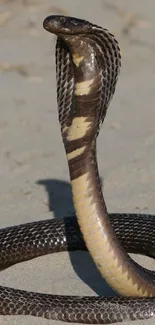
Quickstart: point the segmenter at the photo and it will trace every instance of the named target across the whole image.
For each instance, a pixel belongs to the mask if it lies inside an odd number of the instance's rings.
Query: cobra
[[[70,322],[90,324],[110,324],[129,320],[144,319],[155,317],[155,273],[143,268],[133,261],[126,252],[126,250],[154,256],[155,216],[133,215],[108,215],[100,184],[96,154],[96,143],[101,124],[104,120],[109,103],[113,96],[121,65],[121,59],[119,46],[113,35],[106,30],[87,21],[71,17],[57,16],[49,16],[44,21],[43,25],[46,30],[57,35],[56,56],[57,90],[58,112],[61,132],[69,167],[74,205],[77,219],[67,219],[59,221],[54,220],[40,221],[34,223],[7,228],[0,231],[1,236],[1,264],[3,268],[18,262],[48,253],[69,249],[88,249],[99,271],[114,290],[118,293],[121,297],[79,297],[48,295],[12,289],[13,288],[0,287],[0,314],[6,315],[21,314],[31,315]],[[67,224],[71,239],[66,243],[65,225]],[[134,238],[134,233],[135,227],[138,238]],[[148,239],[148,232],[152,231]]]

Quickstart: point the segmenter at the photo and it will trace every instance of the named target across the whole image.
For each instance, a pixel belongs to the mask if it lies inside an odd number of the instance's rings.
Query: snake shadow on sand
[[[116,296],[116,293],[112,289],[102,277],[96,267],[88,252],[82,252],[77,251],[75,252],[69,252],[70,260],[74,270],[80,279],[90,287],[97,295],[102,296],[100,295],[109,296]],[[74,211],[72,196],[71,187],[69,183],[65,181],[61,180],[53,179],[43,179],[37,181],[37,184],[44,186],[48,196],[48,203],[49,211],[53,212],[56,219],[62,218],[66,216],[71,216],[73,219]],[[66,230],[66,236],[67,234],[67,228]]]

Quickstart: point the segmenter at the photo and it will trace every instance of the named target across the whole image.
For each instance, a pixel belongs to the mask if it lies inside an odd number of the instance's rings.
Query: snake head
[[[61,35],[71,35],[82,34],[91,33],[92,31],[93,25],[89,22],[85,20],[77,18],[64,16],[57,15],[53,15],[45,18],[43,25],[44,29],[52,33],[60,36]]]

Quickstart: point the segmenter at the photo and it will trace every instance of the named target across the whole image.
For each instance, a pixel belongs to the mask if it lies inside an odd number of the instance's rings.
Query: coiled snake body
[[[107,108],[114,93],[120,67],[120,52],[118,44],[113,35],[106,30],[83,20],[61,16],[50,16],[45,19],[44,28],[58,36],[56,50],[57,86],[57,93],[59,121],[69,167],[73,198],[77,219],[67,218],[61,221],[49,220],[8,228],[0,230],[0,242],[1,248],[0,259],[2,268],[33,257],[62,250],[88,249],[97,267],[104,278],[120,296],[108,298],[104,297],[76,297],[49,295],[27,292],[4,287],[0,287],[0,314],[6,315],[21,314],[31,315],[77,323],[106,324],[115,323],[128,320],[144,319],[155,317],[155,273],[142,268],[129,258],[125,250],[149,255],[153,257],[155,253],[155,217],[140,215],[108,215],[100,185],[96,156],[96,140],[102,123],[105,117]]]

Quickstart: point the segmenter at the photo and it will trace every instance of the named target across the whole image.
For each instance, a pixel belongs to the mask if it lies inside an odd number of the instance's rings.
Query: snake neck
[[[68,163],[69,167],[72,190],[73,198],[74,205],[77,217],[80,224],[81,229],[84,236],[89,232],[87,226],[88,219],[90,222],[92,218],[96,218],[102,222],[104,215],[107,223],[109,218],[106,218],[107,214],[107,210],[102,193],[99,175],[97,162],[96,157],[96,145],[95,143],[90,147],[86,146],[82,146],[68,154],[67,155]]]

